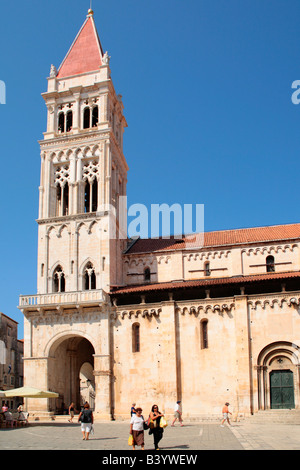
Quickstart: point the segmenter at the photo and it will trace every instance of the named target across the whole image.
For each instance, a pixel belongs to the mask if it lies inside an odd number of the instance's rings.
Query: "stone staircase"
[[[251,416],[245,419],[245,421],[251,424],[267,424],[271,423],[288,424],[300,425],[300,409],[270,409],[268,410],[261,410],[257,412]]]

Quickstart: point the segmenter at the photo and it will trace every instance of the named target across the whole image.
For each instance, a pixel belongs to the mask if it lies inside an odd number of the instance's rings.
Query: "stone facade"
[[[0,312],[0,389],[5,391],[23,386],[23,360],[24,344],[22,340],[18,340],[18,324],[15,320]],[[19,397],[7,399],[3,398],[1,400],[2,404],[8,402],[10,409],[17,409]]]
[[[181,239],[129,240],[116,237],[111,224],[112,214],[118,228],[121,224],[118,209],[119,198],[126,195],[127,166],[123,151],[123,133],[126,126],[121,97],[115,92],[111,78],[108,53],[103,53],[91,11],[60,68],[51,67],[47,93],[43,94],[48,111],[47,130],[41,143],[41,174],[38,227],[38,280],[37,295],[21,296],[19,308],[24,312],[25,370],[25,384],[52,390],[60,394],[59,400],[30,400],[31,413],[56,413],[73,401],[77,407],[89,396],[97,418],[128,418],[131,403],[135,402],[147,410],[156,402],[167,414],[171,414],[176,400],[181,399],[185,416],[218,416],[224,402],[229,400],[236,414],[245,415],[274,407],[300,407],[299,389],[300,305],[300,259],[299,254],[300,224],[205,233],[202,246],[194,245],[194,234]],[[87,43],[91,52],[88,60],[83,59]]]

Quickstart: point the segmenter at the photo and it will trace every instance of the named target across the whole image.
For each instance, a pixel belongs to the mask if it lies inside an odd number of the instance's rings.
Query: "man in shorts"
[[[231,405],[227,402],[226,402],[222,409],[223,419],[221,423],[221,427],[224,427],[224,423],[227,419],[228,424],[230,425],[229,417],[230,416],[228,415],[233,413],[229,412],[228,406]]]
[[[178,419],[180,423],[181,426],[183,426],[181,403],[181,401],[177,401],[174,410],[174,419],[171,426],[173,427],[175,423],[176,419]]]

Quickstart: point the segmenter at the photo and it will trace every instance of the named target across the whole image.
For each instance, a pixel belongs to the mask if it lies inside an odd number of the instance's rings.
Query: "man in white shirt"
[[[171,426],[174,426],[175,424],[176,419],[178,419],[180,423],[181,426],[183,426],[182,413],[181,405],[181,401],[177,401],[174,410],[174,419]]]

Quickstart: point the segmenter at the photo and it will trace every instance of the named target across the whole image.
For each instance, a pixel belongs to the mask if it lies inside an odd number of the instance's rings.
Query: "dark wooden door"
[[[293,372],[289,370],[283,370],[281,371],[274,371],[270,373],[270,382],[271,404],[271,409],[286,409],[295,408],[294,397],[294,393]]]

